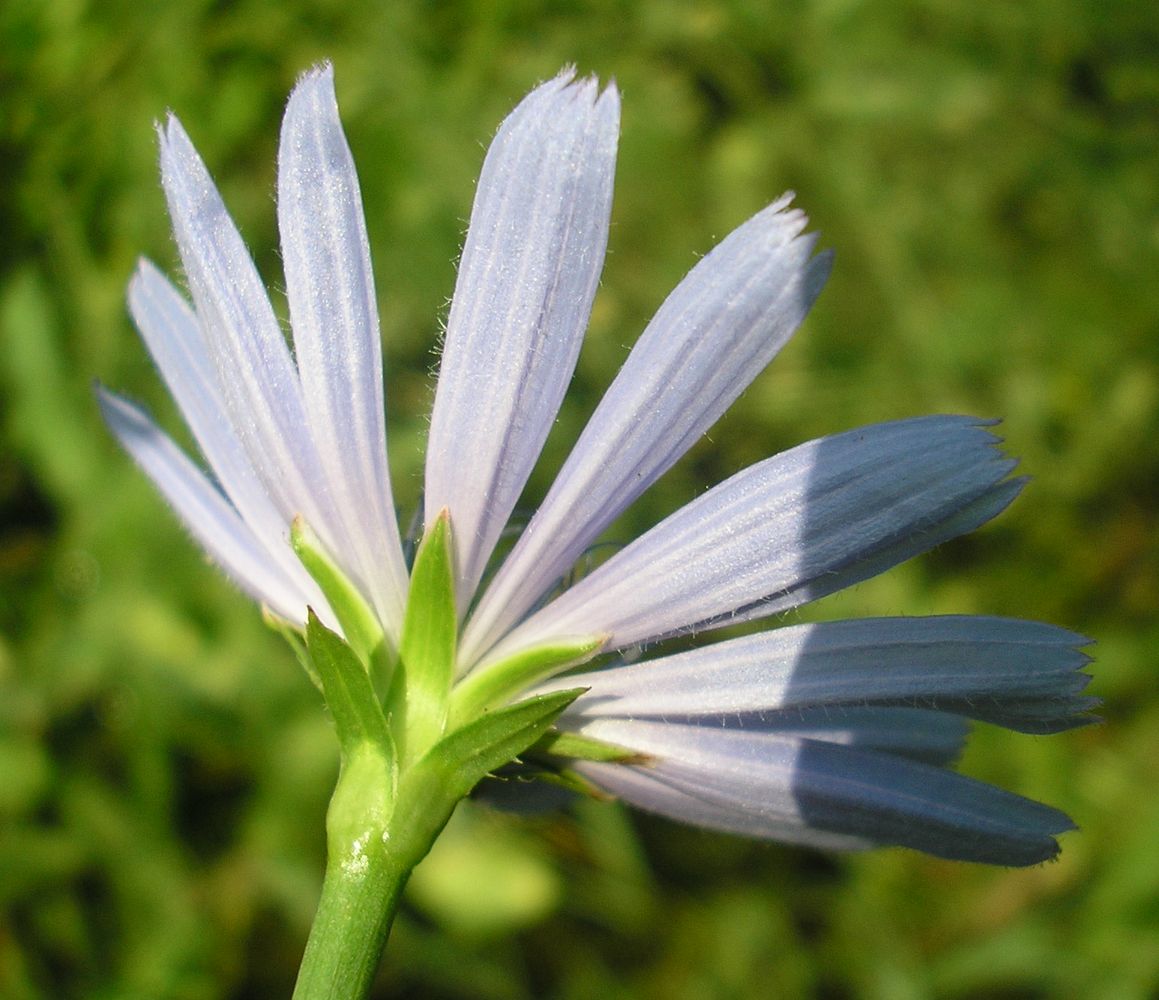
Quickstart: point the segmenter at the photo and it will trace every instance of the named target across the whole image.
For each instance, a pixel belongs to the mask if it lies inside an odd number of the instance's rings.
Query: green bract
[[[360,774],[380,772],[385,785],[372,798],[384,795],[391,803],[387,817],[397,809],[396,796],[410,800],[402,811],[410,816],[429,813],[428,822],[444,822],[458,800],[489,772],[509,762],[545,735],[555,719],[583,690],[565,690],[498,707],[494,704],[521,676],[523,688],[550,663],[556,671],[562,662],[583,662],[600,644],[592,640],[540,650],[485,675],[496,680],[492,685],[459,685],[466,693],[457,697],[452,688],[457,624],[453,587],[450,520],[445,511],[428,530],[419,546],[413,567],[400,652],[384,702],[373,687],[370,668],[384,646],[357,648],[324,625],[311,610],[305,632],[305,663],[318,683],[337,729],[345,775],[352,761],[376,755],[381,764],[360,767]],[[295,524],[296,543],[307,555],[303,562],[322,586],[339,621],[356,620],[362,613],[358,600],[344,601],[357,592],[315,545],[307,543],[303,524]],[[553,739],[580,750],[579,756],[590,756],[597,742],[555,734]],[[603,747],[592,759],[617,759],[624,751]],[[297,633],[287,629],[287,638],[301,651]],[[554,742],[540,743],[540,752],[550,750]]]
[[[393,727],[400,740],[400,750],[405,760],[417,757],[441,737],[446,725],[455,654],[457,626],[449,517],[445,509],[429,528],[416,553],[403,628],[399,665],[388,699],[388,709]]]
[[[359,591],[324,551],[319,541],[302,517],[298,516],[292,521],[290,539],[295,553],[327,599],[349,643],[380,683],[385,684],[393,664],[393,652],[389,650],[382,625]]]
[[[303,635],[288,627],[280,628],[322,693],[336,729],[340,747],[341,770],[327,816],[328,863],[322,898],[295,995],[300,998],[326,997],[336,981],[356,997],[368,987],[399,896],[413,867],[424,857],[458,804],[486,774],[512,761],[546,736],[557,717],[584,689],[559,691],[492,708],[476,702],[477,711],[451,716],[453,672],[458,623],[455,608],[449,515],[444,512],[430,527],[416,551],[398,659],[387,661],[382,633],[366,627],[370,613],[350,582],[326,555],[300,519],[294,525],[294,548],[326,597],[337,620],[359,637],[351,642],[325,626],[311,608]],[[374,674],[390,678],[385,697],[379,697]]]
[[[500,704],[544,678],[555,676],[567,669],[587,662],[602,649],[606,637],[598,635],[567,637],[527,649],[468,675],[454,689],[451,700],[451,718],[460,723],[495,705]]]

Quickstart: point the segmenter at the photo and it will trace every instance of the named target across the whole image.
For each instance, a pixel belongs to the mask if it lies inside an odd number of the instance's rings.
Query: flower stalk
[[[345,759],[327,815],[327,864],[321,897],[305,950],[293,1000],[354,1000],[368,994],[385,946],[401,894],[411,871],[430,846],[405,835],[417,831],[413,823],[406,832],[392,829],[393,806],[384,790],[390,786],[391,763],[383,758],[380,749],[367,742]]]
[[[304,651],[331,715],[340,746],[340,772],[327,815],[327,866],[320,903],[304,956],[294,998],[355,1000],[368,992],[406,883],[415,866],[425,857],[458,803],[485,774],[509,762],[538,741],[582,689],[565,690],[525,700],[495,711],[479,713],[448,732],[456,630],[449,515],[442,514],[428,530],[419,547],[413,569],[399,658],[384,704],[373,684],[371,659],[308,612]],[[334,566],[311,549],[303,563],[318,571],[338,620],[351,621],[359,609],[347,607],[341,597],[356,593]],[[309,537],[299,525],[298,538]]]

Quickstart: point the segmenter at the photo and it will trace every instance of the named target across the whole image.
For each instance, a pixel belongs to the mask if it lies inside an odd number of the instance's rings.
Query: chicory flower
[[[1082,637],[1045,624],[983,617],[898,618],[787,626],[628,663],[640,648],[794,610],[982,525],[1005,508],[1022,488],[984,420],[938,415],[877,425],[811,442],[745,469],[692,502],[569,587],[562,582],[613,521],[707,431],[796,331],[826,281],[831,263],[785,196],[739,227],[698,263],[659,308],[589,421],[543,501],[500,562],[495,552],[556,416],[576,364],[606,253],[620,110],[618,90],[564,73],[532,92],[503,123],[483,165],[447,327],[425,461],[425,533],[449,525],[453,600],[450,683],[423,746],[527,696],[583,688],[539,747],[570,773],[644,808],[707,827],[829,848],[904,845],[947,857],[1020,865],[1051,858],[1069,821],[1063,814],[950,771],[972,718],[1034,733],[1060,730],[1084,721]],[[338,115],[329,66],[303,76],[288,103],[278,156],[278,216],[293,343],[289,348],[257,271],[199,155],[174,116],[160,129],[162,178],[192,304],[150,263],[142,262],[128,292],[133,317],[209,468],[200,470],[137,406],[100,389],[105,420],[207,552],[239,586],[292,628],[305,628],[309,609],[357,650],[367,668],[397,682],[411,584],[388,474],[381,349],[373,278],[357,178]]]

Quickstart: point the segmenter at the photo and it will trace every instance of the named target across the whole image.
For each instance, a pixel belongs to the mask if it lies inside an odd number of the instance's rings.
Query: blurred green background
[[[153,121],[175,109],[198,144],[272,287],[280,286],[272,192],[279,112],[298,72],[329,57],[363,186],[383,315],[396,494],[408,517],[417,495],[436,344],[483,149],[502,117],[531,86],[570,62],[623,88],[624,118],[610,256],[573,392],[527,497],[534,502],[636,335],[668,290],[715,240],[790,186],[837,254],[835,273],[803,332],[689,457],[631,512],[643,527],[742,465],[804,439],[865,423],[940,410],[1003,417],[1008,444],[1034,482],[998,523],[801,615],[994,612],[1054,621],[1094,636],[1105,724],[1049,739],[980,730],[962,765],[968,772],[1065,808],[1080,823],[1057,863],[1021,872],[946,863],[898,850],[844,858],[714,836],[597,803],[529,819],[465,807],[416,878],[382,970],[380,996],[449,998],[984,997],[1151,997],[1159,995],[1159,742],[1156,487],[1159,482],[1159,17],[1150,1],[1054,0],[1012,3],[693,0],[575,2],[306,0],[157,3],[9,0],[0,9],[0,997],[235,998],[288,996],[321,879],[323,815],[337,759],[317,696],[286,649],[204,560],[100,424],[90,389],[95,377],[144,401],[174,430],[180,425],[125,314],[122,292],[139,253],[177,270],[157,174]]]

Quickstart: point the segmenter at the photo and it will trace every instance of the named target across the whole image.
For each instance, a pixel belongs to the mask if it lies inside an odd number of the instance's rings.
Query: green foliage
[[[1140,0],[972,4],[911,0],[890,5],[734,0],[582,0],[572,3],[333,0],[138,5],[60,0],[0,4],[0,234],[0,996],[214,999],[289,994],[324,870],[323,820],[339,757],[317,693],[283,644],[205,561],[99,423],[89,386],[95,377],[152,405],[169,429],[180,425],[123,312],[124,286],[140,253],[175,271],[150,124],[172,107],[193,134],[272,287],[281,285],[271,196],[278,118],[296,74],[329,57],[363,187],[383,313],[392,463],[404,520],[416,506],[435,347],[484,144],[522,93],[569,61],[624,90],[624,128],[609,261],[574,386],[523,503],[531,509],[640,328],[699,253],[789,186],[838,254],[833,278],[804,330],[716,428],[609,536],[622,541],[741,466],[801,440],[863,423],[938,410],[996,416],[1034,483],[998,523],[806,612],[811,616],[983,611],[1052,620],[1098,638],[1095,691],[1105,699],[1104,726],[1046,739],[980,731],[963,768],[1068,810],[1083,829],[1064,838],[1060,862],[1022,873],[954,865],[896,851],[840,859],[701,833],[591,802],[529,818],[466,810],[470,832],[429,857],[397,925],[378,995],[487,998],[922,997],[1150,997],[1159,989],[1159,895],[1156,662],[1159,596],[1159,309],[1156,163],[1159,146],[1159,18]],[[524,895],[487,911],[499,863]],[[451,872],[459,906],[435,889]]]

